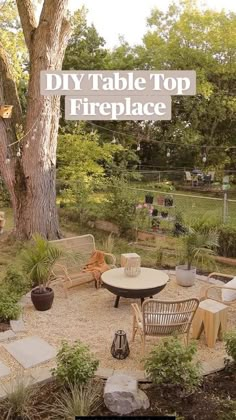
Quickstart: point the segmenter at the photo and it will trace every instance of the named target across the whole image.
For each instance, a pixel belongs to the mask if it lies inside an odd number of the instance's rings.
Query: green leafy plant
[[[219,238],[219,247],[218,251],[219,255],[221,255],[227,257],[235,258],[236,256],[236,228],[235,226],[227,225],[223,225],[218,228]]]
[[[52,270],[54,265],[59,258],[62,254],[61,250],[51,244],[40,235],[36,233],[33,237],[33,244],[28,244],[26,248],[22,253],[22,260],[24,273],[25,273],[32,284],[38,284],[41,293],[45,292],[46,288],[50,282],[52,275]]]
[[[75,384],[79,385],[87,383],[90,378],[92,378],[98,366],[99,361],[94,358],[90,352],[88,347],[84,345],[79,341],[76,341],[71,347],[67,342],[63,341],[60,349],[57,354],[57,366],[52,371],[53,375],[62,383],[66,384],[67,383]]]
[[[177,337],[171,337],[160,342],[151,352],[145,361],[145,369],[150,379],[156,384],[167,386],[175,386],[179,388],[184,392],[191,392],[195,390],[201,382],[200,365],[192,360],[197,351],[195,343],[191,343],[185,347]]]
[[[63,389],[63,393],[58,397],[57,396],[53,407],[48,407],[48,413],[55,413],[55,418],[60,418],[64,420],[74,420],[78,416],[88,416],[90,415],[99,408],[102,402],[102,393],[101,384],[89,381],[86,385],[69,384],[68,388]]]
[[[36,387],[31,386],[32,382],[29,378],[19,375],[15,380],[4,386],[4,389],[6,393],[6,398],[0,402],[0,406],[1,412],[3,412],[8,420],[13,420],[17,419],[28,420],[40,418],[40,416],[38,412],[38,408],[34,407],[33,402],[36,395],[38,391]]]
[[[225,334],[224,338],[226,349],[228,355],[231,356],[235,363],[236,363],[236,330],[232,331],[231,331]]]
[[[107,219],[112,221],[118,224],[122,233],[131,228],[135,226],[135,214],[137,199],[137,194],[133,191],[129,189],[128,184],[124,180],[120,179],[112,179],[110,187],[110,192],[108,195],[108,201],[106,207],[106,215]]]
[[[20,297],[24,294],[30,289],[31,285],[28,279],[20,272],[18,268],[13,266],[9,266],[4,277],[2,281],[2,285],[11,293],[15,294]]]
[[[182,245],[181,260],[187,264],[187,269],[190,270],[194,261],[198,262],[200,259],[202,263],[205,261],[209,261],[214,254],[215,256],[215,250],[218,246],[218,234],[216,230],[199,232],[191,228],[189,228],[187,233],[182,237]]]
[[[2,286],[0,289],[0,321],[3,322],[7,322],[18,318],[21,312],[21,308],[19,304],[17,303],[18,301],[19,296],[18,295],[13,293],[9,293],[8,289]]]

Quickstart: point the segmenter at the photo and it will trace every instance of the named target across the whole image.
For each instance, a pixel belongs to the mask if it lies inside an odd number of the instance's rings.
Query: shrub
[[[226,349],[228,355],[231,356],[235,363],[236,363],[236,330],[234,331],[233,331],[226,333],[224,337]]]
[[[18,295],[13,293],[9,293],[8,289],[2,286],[0,289],[0,321],[3,322],[8,322],[9,320],[16,319],[19,317],[21,311],[21,307],[20,306],[17,302],[19,297],[18,296]]]
[[[106,217],[113,222],[118,224],[122,233],[131,228],[135,226],[135,219],[137,198],[137,194],[133,191],[128,188],[128,184],[123,180],[116,179],[112,180],[111,191],[108,197],[108,201],[106,207]]]
[[[193,358],[197,350],[194,342],[185,347],[178,338],[172,337],[162,341],[159,345],[155,346],[145,361],[145,370],[152,381],[156,384],[167,386],[176,386],[186,392],[194,391],[201,382],[201,378],[199,364],[193,361]]]
[[[8,290],[10,294],[14,294],[19,297],[19,298],[29,290],[30,290],[31,286],[31,285],[24,275],[18,271],[20,270],[13,266],[9,266],[11,267],[8,267],[7,271],[2,281],[2,285]]]
[[[220,255],[227,257],[232,257],[232,258],[236,257],[236,227],[235,227],[228,225],[223,225],[218,228],[219,238],[219,247],[218,251],[219,255]]]
[[[79,341],[75,342],[71,347],[67,342],[63,341],[61,349],[57,352],[57,367],[52,370],[53,375],[61,382],[65,384],[67,383],[76,384],[78,385],[87,383],[90,378],[92,378],[98,366],[99,362],[98,360],[94,359],[90,352],[88,347],[84,345]]]

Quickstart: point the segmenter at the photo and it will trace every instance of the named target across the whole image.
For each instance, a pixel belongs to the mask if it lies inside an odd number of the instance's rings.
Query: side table
[[[228,307],[222,303],[215,301],[211,299],[206,299],[200,303],[192,322],[193,331],[192,329],[192,338],[199,339],[202,332],[205,331],[206,340],[208,347],[214,348],[216,341],[217,337],[222,341],[222,332],[226,331],[227,323],[227,317]]]

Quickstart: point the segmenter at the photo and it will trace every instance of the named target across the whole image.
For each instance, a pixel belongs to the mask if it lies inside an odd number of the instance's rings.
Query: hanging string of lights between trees
[[[184,145],[177,142],[162,140],[157,141],[156,139],[152,139],[151,141],[161,146],[166,145],[168,146],[166,150],[166,157],[169,159],[171,156],[171,150],[170,146],[178,146],[191,148],[199,150],[199,148],[203,150],[202,157],[203,164],[207,162],[207,153],[211,149],[223,150],[226,152],[232,149],[236,151],[236,146],[219,146],[211,145],[213,146],[203,145],[191,145],[193,144]],[[32,126],[23,136],[7,146],[6,164],[9,164],[11,160],[12,154],[10,154],[10,148],[17,144],[19,145],[16,153],[16,157],[21,157],[21,148],[22,140],[29,136],[30,132],[34,132],[30,140],[34,141],[38,130],[37,125],[38,121],[42,122],[42,117],[47,115],[47,112],[42,112],[36,120]],[[118,138],[115,135],[127,136],[127,133],[104,127],[90,121],[85,121],[92,126],[112,133],[113,137],[111,143],[112,144],[118,144],[119,142]],[[139,152],[141,151],[141,142],[150,142],[150,138],[148,141],[144,136],[139,139],[139,143],[137,144],[136,151]],[[30,142],[28,138],[24,147],[29,149]],[[94,130],[92,129],[90,134],[94,134]]]

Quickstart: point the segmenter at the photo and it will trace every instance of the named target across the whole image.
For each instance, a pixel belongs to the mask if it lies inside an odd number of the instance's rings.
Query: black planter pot
[[[50,309],[52,305],[54,298],[54,292],[51,288],[47,287],[45,292],[41,293],[39,287],[37,287],[31,291],[31,299],[33,304],[38,311],[45,311]]]
[[[148,204],[152,204],[153,202],[154,197],[149,195],[146,195],[145,198],[145,203]]]
[[[171,198],[165,198],[164,202],[166,207],[172,207],[173,205],[173,199]]]
[[[158,210],[157,209],[153,209],[152,214],[153,217],[156,217],[158,214]]]

